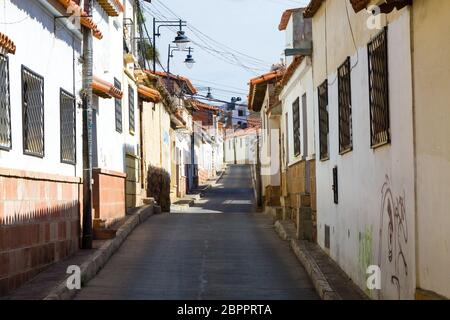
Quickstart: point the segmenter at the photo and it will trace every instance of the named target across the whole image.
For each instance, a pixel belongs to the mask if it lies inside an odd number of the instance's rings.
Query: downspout
[[[411,63],[411,79],[412,101],[412,119],[413,141],[413,152],[414,178],[414,217],[415,247],[415,279],[416,283],[415,286],[416,292],[420,285],[419,262],[420,241],[419,243],[418,220],[418,205],[417,184],[418,186],[417,177],[417,147],[416,143],[417,139],[416,126],[416,109],[415,80],[415,72],[414,64],[415,66],[414,51],[415,46],[414,31],[414,7],[412,4],[410,7],[410,41]]]

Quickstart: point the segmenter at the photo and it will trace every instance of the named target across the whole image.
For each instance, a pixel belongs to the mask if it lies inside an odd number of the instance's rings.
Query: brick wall
[[[126,174],[97,168],[93,170],[93,177],[94,181],[93,190],[93,204],[95,212],[95,219],[104,220],[106,227],[115,222],[125,217],[126,212],[125,195],[125,184]]]
[[[0,296],[9,293],[30,279],[45,268],[53,263],[65,258],[78,250],[80,234],[80,202],[81,188],[80,179],[67,177],[39,174],[29,172],[0,169]]]

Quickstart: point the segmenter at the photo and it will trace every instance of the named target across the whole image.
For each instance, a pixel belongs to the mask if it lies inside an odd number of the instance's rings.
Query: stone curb
[[[125,240],[137,226],[145,221],[154,214],[155,206],[148,205],[138,209],[136,213],[125,222],[118,230],[115,238],[107,241],[98,249],[80,266],[81,272],[81,281],[83,287],[103,268],[110,258],[120,247]],[[52,290],[43,300],[69,300],[74,298],[78,291],[76,290],[69,290],[66,285],[66,279]]]
[[[312,256],[309,253],[305,246],[304,242],[297,240],[291,237],[282,222],[276,221],[274,226],[276,231],[282,240],[290,242],[290,246],[300,262],[301,262],[311,279],[316,290],[322,300],[342,300],[339,294],[332,288],[324,275]]]

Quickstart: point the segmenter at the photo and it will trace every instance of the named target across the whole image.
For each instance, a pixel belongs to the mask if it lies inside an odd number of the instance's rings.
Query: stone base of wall
[[[281,205],[280,199],[281,193],[281,187],[279,186],[270,186],[270,185],[265,188],[264,206],[272,206],[276,207]]]
[[[126,174],[118,172],[109,171],[103,169],[97,168],[93,170],[93,177],[94,181],[93,190],[93,205],[95,212],[94,219],[99,219],[105,222],[105,227],[108,227],[115,222],[125,217],[126,213],[125,190]]]
[[[141,186],[141,176],[140,159],[135,156],[136,155],[128,154],[126,156],[126,183],[125,187],[126,195],[126,208],[129,209],[137,207],[143,205],[142,198],[143,192]]]
[[[203,169],[199,169],[198,172],[198,177],[199,183],[200,185],[204,185],[207,184],[209,177],[209,173],[208,171]]]
[[[286,171],[282,173],[281,196],[281,205],[283,208],[283,218],[294,222],[297,227],[297,233],[299,238],[307,238],[308,240],[317,241],[316,195],[315,178],[315,160],[301,161],[289,167]]]
[[[79,249],[80,233],[80,205],[82,198],[81,180],[79,178],[67,177],[22,171],[0,169],[0,296],[7,294],[20,286],[50,265],[71,255]]]

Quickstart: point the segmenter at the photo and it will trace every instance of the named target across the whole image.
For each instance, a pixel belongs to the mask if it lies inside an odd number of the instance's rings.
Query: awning
[[[161,97],[160,93],[156,90],[149,87],[143,85],[139,85],[138,87],[138,91],[139,97],[141,97],[143,100],[152,102],[157,103],[161,101]]]
[[[120,13],[124,11],[124,9],[123,5],[120,0],[97,0],[100,5],[108,15],[108,16],[112,16],[114,17],[119,16]]]
[[[9,37],[4,34],[0,32],[0,47],[4,49],[7,52],[5,53],[15,54],[16,48],[15,44],[14,43]]]
[[[114,98],[121,99],[123,95],[123,92],[112,84],[99,78],[94,76],[93,78],[92,87],[93,93],[103,98]]]
[[[88,16],[88,15],[75,1],[71,0],[58,0],[59,3],[66,9],[70,9],[76,12],[79,10],[81,16],[80,20],[80,24],[87,28],[91,29],[95,38],[99,39],[103,39],[103,35],[101,32],[98,28],[97,24],[95,24],[92,18]],[[50,0],[47,1],[51,2]]]

